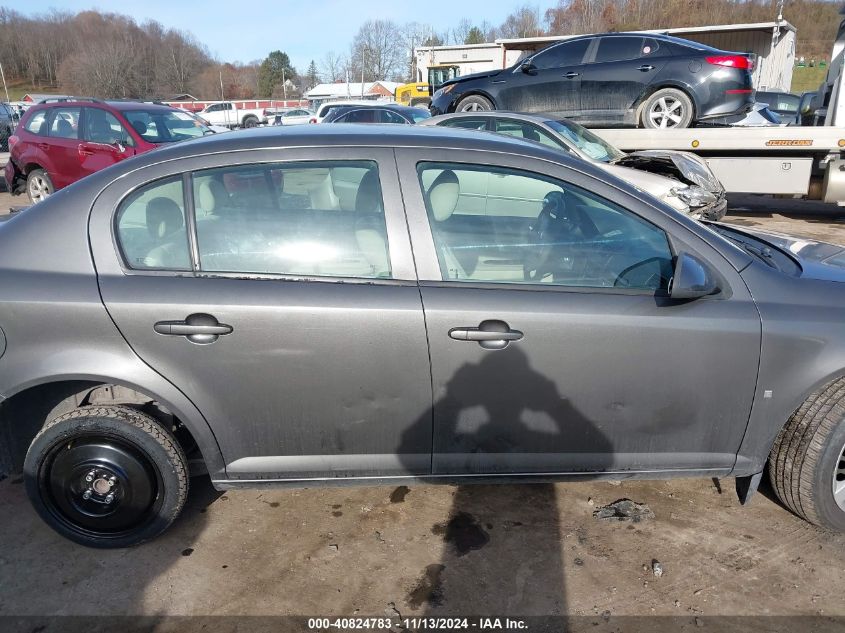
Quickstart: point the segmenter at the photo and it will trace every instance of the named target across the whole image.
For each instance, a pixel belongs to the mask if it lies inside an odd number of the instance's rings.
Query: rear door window
[[[201,271],[214,272],[369,278],[391,278],[391,270],[383,202],[377,165],[369,161],[316,161],[314,162],[233,166],[194,172],[193,181],[198,245]]]
[[[642,55],[644,38],[640,37],[606,37],[600,39],[595,59],[596,63],[610,62],[637,59]]]
[[[75,139],[79,139],[79,126],[81,111],[81,107],[58,107],[53,109],[53,115],[49,130],[49,135],[56,138]]]

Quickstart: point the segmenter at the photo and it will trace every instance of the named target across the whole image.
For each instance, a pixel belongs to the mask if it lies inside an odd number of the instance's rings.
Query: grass
[[[793,72],[791,88],[791,92],[797,94],[807,91],[814,91],[818,89],[822,82],[824,82],[828,68],[810,67],[796,67]]]
[[[9,97],[9,101],[20,101],[27,93],[38,93],[57,94],[61,92],[59,89],[53,86],[36,86],[31,84],[26,80],[18,80],[12,79],[7,76],[6,78]],[[6,95],[3,91],[2,85],[0,85],[0,99],[5,100]]]

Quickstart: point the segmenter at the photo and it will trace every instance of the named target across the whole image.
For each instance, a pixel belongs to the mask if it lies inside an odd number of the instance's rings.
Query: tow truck
[[[593,129],[595,133],[622,150],[629,151],[660,149],[690,151],[703,157],[729,193],[768,194],[825,201],[845,207],[845,83],[843,79],[843,54],[845,50],[845,18],[840,24],[825,82],[820,87],[815,101],[820,106],[813,112],[800,112],[801,118],[811,121],[811,125],[752,127],[705,127],[678,129]]]

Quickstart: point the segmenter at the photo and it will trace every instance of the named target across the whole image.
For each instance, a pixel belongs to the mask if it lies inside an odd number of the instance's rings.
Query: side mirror
[[[529,60],[521,64],[520,69],[523,73],[528,74],[534,74],[536,71],[536,66],[532,63]]]
[[[682,251],[677,256],[672,278],[669,288],[669,296],[674,299],[695,299],[716,294],[720,290],[714,274],[707,265],[695,257]]]

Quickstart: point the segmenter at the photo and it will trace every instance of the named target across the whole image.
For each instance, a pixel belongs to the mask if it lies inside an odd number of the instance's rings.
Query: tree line
[[[70,12],[58,10],[31,17],[0,6],[0,58],[7,76],[47,90],[102,97],[166,98],[187,92],[203,99],[297,96],[319,82],[392,80],[401,82],[414,78],[415,48],[428,45],[477,44],[498,39],[733,23],[771,21],[777,16],[779,0],[560,0],[542,13],[536,5],[520,5],[499,24],[461,19],[445,30],[417,22],[403,24],[377,19],[363,22],[345,51],[329,51],[320,61],[312,60],[303,74],[296,70],[283,50],[274,50],[265,59],[246,63],[221,62],[212,58],[207,48],[189,32],[167,27],[153,20],[139,23],[127,16],[96,11]],[[796,55],[827,58],[840,20],[838,3],[825,0],[786,0],[784,15],[798,30]]]

